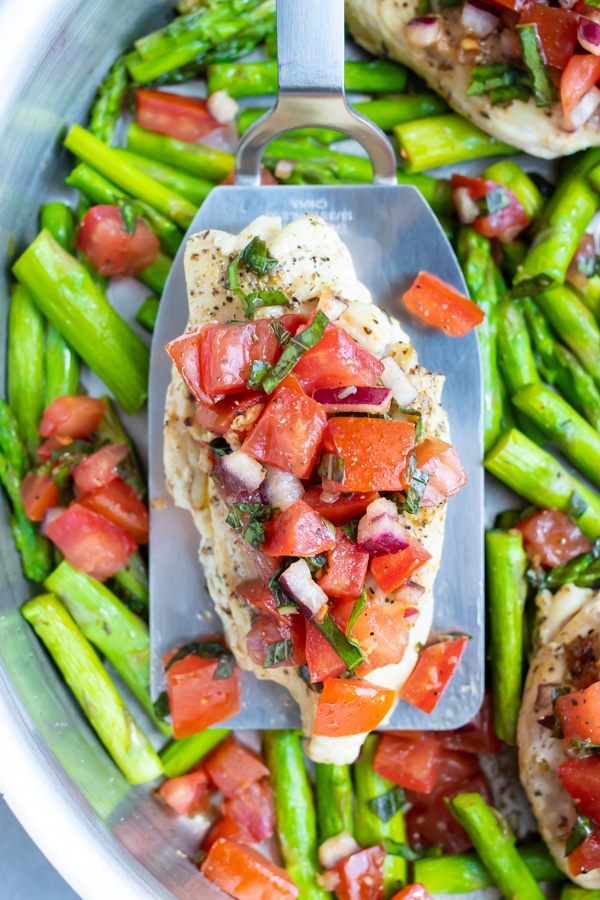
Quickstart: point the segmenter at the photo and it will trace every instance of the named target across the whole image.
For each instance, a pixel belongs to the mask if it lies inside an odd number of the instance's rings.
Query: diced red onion
[[[304,559],[299,559],[285,570],[279,578],[280,583],[286,592],[292,597],[303,614],[308,618],[314,618],[322,609],[326,608],[328,601],[327,594],[313,581],[309,567]]]
[[[323,292],[321,295],[317,305],[317,310],[321,310],[327,316],[330,321],[336,321],[348,308],[348,302],[330,292]]]
[[[415,18],[405,25],[405,33],[407,41],[414,47],[424,47],[431,46],[439,40],[443,33],[443,28],[442,23],[439,17],[435,15],[430,15]]]
[[[229,454],[221,456],[221,466],[223,471],[227,477],[233,484],[238,483],[238,491],[246,491],[250,494],[254,493],[261,485],[266,476],[266,472],[262,465],[256,460],[239,449]]]
[[[392,391],[389,387],[381,386],[354,386],[350,387],[324,388],[315,390],[312,398],[322,405],[327,413],[346,412],[385,414],[389,410],[392,398]]]
[[[260,550],[254,548],[249,544],[238,534],[232,531],[231,533],[235,542],[251,560],[256,570],[257,575],[266,585],[268,583],[277,570],[279,562],[276,558],[267,556]]]
[[[596,9],[590,6],[581,4],[579,16],[590,20],[595,22],[600,23],[600,9]]]
[[[463,6],[461,14],[461,23],[469,32],[480,38],[484,38],[491,34],[499,24],[501,20],[499,12],[477,2],[477,0],[466,0]]]
[[[403,614],[403,618],[410,622],[416,618],[419,615],[420,611],[417,607],[408,607]]]
[[[476,220],[480,215],[480,211],[477,205],[473,199],[470,190],[465,187],[458,187],[453,192],[453,199],[455,208],[459,219],[462,224],[470,224]]]
[[[398,512],[394,503],[386,498],[378,498],[369,505],[365,513],[359,522],[357,533],[357,546],[375,557],[404,550],[409,544],[406,529],[400,524]]]
[[[66,511],[66,507],[60,506],[47,508],[44,513],[40,528],[40,534],[43,536],[47,536],[47,529],[62,513]]]
[[[279,180],[287,180],[291,175],[296,165],[296,161],[282,159],[278,161],[274,171],[275,177]]]
[[[328,504],[332,504],[336,502],[340,496],[340,492],[333,493],[322,491],[320,496],[320,500],[324,503]]]
[[[411,605],[419,603],[422,596],[425,591],[424,587],[414,582],[409,580],[394,594],[397,600]]]
[[[591,116],[595,113],[600,103],[600,88],[593,86],[582,98],[568,116],[564,116],[561,125],[562,129],[569,132],[575,131],[587,122]],[[600,48],[599,48],[596,55],[600,55]]]
[[[266,472],[266,477],[262,486],[262,490],[268,505],[279,508],[282,511],[286,510],[295,502],[303,497],[305,490],[300,479],[289,472],[268,465],[265,466]]]
[[[338,834],[325,840],[320,846],[318,852],[319,862],[324,869],[328,869],[333,867],[347,857],[359,851],[360,847],[352,835],[345,831],[343,831]]]
[[[558,687],[558,683],[543,683],[538,686],[535,704],[536,708],[542,708],[552,706],[552,692],[554,688]]]
[[[556,720],[556,716],[553,714],[549,714],[544,716],[537,720],[538,724],[548,729],[553,731]]]
[[[392,357],[385,357],[382,361],[384,368],[380,378],[383,385],[390,388],[392,392],[392,397],[401,408],[407,408],[415,400],[418,392],[406,374]]]
[[[600,24],[587,18],[581,18],[579,22],[577,35],[580,45],[589,52],[595,55],[600,55]]]

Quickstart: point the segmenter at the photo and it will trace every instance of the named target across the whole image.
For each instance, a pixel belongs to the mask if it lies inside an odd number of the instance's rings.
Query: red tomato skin
[[[173,722],[173,732],[176,739],[190,736],[236,714],[240,707],[240,695],[237,668],[229,678],[215,680],[214,675],[218,665],[218,660],[207,660],[191,655],[174,663],[165,673],[169,706]],[[172,653],[165,657],[166,664]]]
[[[374,669],[390,664],[399,662],[402,658],[407,646],[410,631],[410,627],[404,617],[404,608],[395,609],[394,605],[374,602],[369,604],[358,616],[352,627],[351,634],[356,639],[368,658],[367,662],[363,663],[355,670],[357,675],[363,677]]]
[[[357,545],[348,539],[339,528],[336,528],[335,546],[327,551],[328,567],[325,573],[317,582],[330,598],[356,598],[361,594],[366,576],[369,562],[369,554],[357,547]]]
[[[472,224],[475,229],[489,238],[499,238],[501,242],[509,243],[528,225],[530,220],[517,196],[506,186],[491,180],[470,177],[457,174],[452,174],[452,189],[465,188],[473,200],[481,199],[498,189],[502,190],[509,201],[508,205],[493,213],[479,216]]]
[[[346,664],[312,621],[306,621],[306,635],[305,652],[311,683],[319,683],[328,678],[334,678],[346,671]]]
[[[435,734],[426,732],[406,735],[385,733],[380,740],[374,760],[373,767],[378,774],[400,786],[424,794],[431,792],[435,784],[441,760],[442,750],[440,742]]]
[[[412,286],[404,295],[404,301],[408,309],[427,323],[442,328],[450,336],[461,337],[483,321],[485,314],[476,304],[458,292],[450,285],[430,273],[420,272]]]
[[[596,823],[600,822],[600,758],[592,756],[579,759],[568,759],[559,765],[558,774],[562,781],[563,785],[571,797],[579,814],[592,818]]]
[[[370,732],[377,727],[389,711],[395,699],[393,691],[356,679],[329,678],[325,680],[323,690],[319,697],[313,734],[333,737]]]
[[[223,395],[211,398],[204,388],[201,377],[200,356],[201,328],[199,327],[186,332],[165,345],[165,349],[172,360],[188,389],[195,399],[209,407],[219,400],[223,400]]]
[[[544,57],[547,65],[563,70],[573,55],[577,38],[577,17],[570,11],[559,8],[545,7],[541,8],[541,4],[532,3],[525,6],[518,24],[535,24]]]
[[[491,691],[486,691],[481,709],[471,722],[461,728],[451,731],[445,731],[437,733],[443,747],[449,750],[458,750],[475,754],[494,754],[502,750],[503,742],[495,733],[493,726],[493,712]]]
[[[118,464],[128,455],[128,449],[123,443],[113,443],[105,446],[85,458],[70,471],[78,494],[83,494],[93,491],[119,477],[117,469]]]
[[[247,845],[221,838],[214,842],[201,866],[202,873],[210,880],[236,900],[295,900],[298,896],[299,890],[285,870],[269,861],[260,853]]]
[[[216,129],[225,127],[208,112],[206,100],[145,88],[138,88],[136,92],[136,117],[139,124],[148,130],[158,132],[186,142],[195,142]]]
[[[66,446],[71,443],[73,439],[69,437],[53,435],[45,440],[37,449],[36,452],[39,459],[43,462],[47,462],[51,460],[53,451],[61,450]]]
[[[483,775],[479,763],[478,757],[474,754],[463,751],[449,750],[445,749],[441,739],[437,736],[440,757],[435,780],[431,790],[426,794],[410,789],[406,792],[410,802],[418,803],[425,799],[430,802],[440,799],[462,790],[462,786],[475,778]],[[489,795],[489,789],[485,793],[486,799]]]
[[[567,561],[580,554],[589,552],[592,547],[591,541],[581,532],[579,528],[566,514],[554,509],[543,509],[517,523],[514,527],[521,532],[526,552],[530,559],[550,568]]]
[[[376,491],[366,492],[352,492],[348,497],[336,493],[336,499],[332,502],[323,499],[324,492],[321,487],[317,486],[309,489],[305,494],[303,498],[305,502],[335,525],[341,525],[346,524],[355,518],[361,517],[365,513],[368,506],[381,495]]]
[[[66,395],[57,398],[45,409],[39,428],[39,435],[45,438],[53,436],[62,437],[68,436],[72,440],[86,438],[97,429],[106,410],[106,405],[102,400],[81,395]]]
[[[69,563],[76,569],[100,581],[104,581],[124,566],[129,556],[137,549],[137,545],[126,531],[96,512],[86,509],[75,502],[63,513],[52,521],[47,528],[47,535],[61,551]]]
[[[415,426],[410,422],[349,416],[330,419],[323,440],[323,447],[326,451],[344,459],[344,469],[341,483],[323,478],[323,490],[333,493],[350,491],[356,492],[404,490],[407,486],[404,476],[414,444]]]
[[[78,498],[77,504],[102,515],[107,519],[125,530],[138,545],[147,543],[149,539],[149,512],[136,491],[121,479],[117,477],[99,488]]]
[[[243,582],[236,586],[235,591],[241,598],[252,605],[252,606],[273,617],[282,619],[286,621],[285,617],[280,616],[276,601],[274,595],[265,582],[258,578],[249,581]]]
[[[20,485],[19,490],[25,513],[30,520],[36,522],[41,522],[47,509],[57,506],[60,499],[59,492],[50,474],[38,474],[33,471],[26,474]]]
[[[187,774],[166,780],[156,792],[178,815],[192,817],[207,809],[209,803],[211,788],[208,777],[202,766],[195,768]]]
[[[98,205],[89,209],[81,223],[77,237],[77,245],[80,250],[104,276],[136,276],[154,262],[160,249],[160,242],[158,238],[142,218],[138,216],[134,232],[130,234],[125,228],[122,215],[118,206],[108,205]]]
[[[320,341],[300,358],[293,371],[306,393],[312,395],[316,389],[350,386],[373,386],[377,383],[383,371],[384,367],[380,360],[363,348],[341,328],[331,323],[326,326]]]
[[[223,436],[234,426],[238,425],[235,419],[240,419],[253,409],[254,409],[258,417],[266,405],[264,392],[250,391],[243,395],[228,396],[210,407],[200,402],[194,416],[194,420],[196,424],[219,436]],[[253,422],[242,430],[234,429],[240,435],[246,435],[254,424]]]
[[[383,900],[383,887],[385,848],[381,845],[376,845],[357,852],[340,861],[328,871],[336,872],[339,878],[335,891],[338,900]]]
[[[569,60],[561,75],[560,88],[561,101],[564,115],[569,117],[583,96],[600,80],[600,58],[590,53],[573,55]]]
[[[565,740],[568,744],[573,740],[578,741],[589,740],[593,743],[600,743],[600,681],[594,683],[584,690],[571,693],[557,698],[555,706]]]
[[[391,900],[433,900],[432,896],[422,884],[418,883],[414,883],[404,888],[393,896]]]
[[[386,556],[376,557],[371,560],[371,571],[380,588],[388,594],[395,591],[409,580],[415,572],[431,558],[431,554],[414,539],[404,550]]]
[[[433,712],[441,697],[460,660],[468,639],[465,635],[453,640],[449,640],[430,645],[421,651],[417,664],[399,693],[400,697],[415,706],[427,713]]]
[[[275,817],[272,791],[266,778],[252,783],[223,803],[222,810],[225,815],[231,818],[250,834],[253,840],[259,842],[273,836],[275,824]]]
[[[421,799],[413,805],[406,815],[406,823],[407,839],[412,847],[421,848],[440,847],[443,854],[460,854],[472,847],[472,842],[467,833],[456,821],[446,805],[442,796],[435,793],[431,795],[420,795]],[[487,802],[492,802],[491,792],[484,776],[480,774],[465,781],[448,792],[446,796],[451,797],[462,792],[480,792]]]
[[[242,450],[262,462],[290,472],[300,478],[308,477],[315,465],[327,424],[327,416],[322,406],[312,399],[285,386],[280,386],[258,420],[253,430],[243,442]]]
[[[214,322],[204,325],[201,332],[200,353],[201,378],[205,391],[212,397],[243,392],[247,391],[247,383],[253,361],[262,361],[272,364],[281,356],[281,348],[269,320],[265,319],[241,323],[221,324]]]
[[[255,664],[262,667],[264,663],[266,651],[269,645],[285,639],[292,642],[292,656],[288,659],[278,663],[273,667],[288,666],[300,666],[306,664],[306,658],[304,649],[305,637],[305,619],[301,614],[297,614],[276,618],[260,612],[256,617],[250,630],[246,636],[246,643],[249,656]]]
[[[568,857],[568,867],[571,875],[575,877],[580,874],[584,874],[600,867],[600,836],[596,830],[585,839]]]
[[[207,852],[218,839],[223,838],[240,843],[253,843],[253,838],[247,831],[229,816],[223,816],[211,827],[202,844],[202,848]]]
[[[463,487],[467,480],[466,474],[454,449],[451,445],[437,438],[428,438],[416,445],[415,451],[417,468],[429,473],[431,477],[427,483],[421,505],[425,507],[432,507],[440,505],[445,499],[456,494]]]
[[[336,539],[332,534],[321,516],[320,516],[302,500],[298,500],[286,510],[280,513],[266,523],[266,536],[261,550],[268,556],[277,557],[289,556],[308,557],[331,550],[336,545]]]
[[[269,770],[257,755],[239,743],[230,735],[215,748],[203,762],[204,766],[209,777],[226,798],[231,798],[236,792],[243,790],[251,784],[269,775]]]

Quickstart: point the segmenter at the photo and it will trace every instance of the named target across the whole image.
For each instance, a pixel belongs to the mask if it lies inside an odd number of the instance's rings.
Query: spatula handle
[[[277,38],[279,69],[279,95],[275,108],[260,119],[246,132],[239,145],[236,167],[236,184],[250,186],[260,184],[260,163],[265,147],[276,137],[290,130],[303,127],[321,127],[334,128],[357,140],[367,151],[373,163],[374,183],[396,184],[396,162],[394,152],[385,134],[373,123],[347,105],[344,88],[344,0],[277,0]]]

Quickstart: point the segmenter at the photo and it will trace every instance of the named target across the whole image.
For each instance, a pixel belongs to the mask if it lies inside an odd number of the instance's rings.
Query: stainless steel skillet
[[[308,212],[317,214],[337,228],[352,255],[359,279],[369,287],[375,301],[394,315],[402,315],[400,298],[418,271],[424,268],[464,291],[464,283],[454,253],[433,213],[415,188],[396,185],[396,159],[385,134],[347,105],[343,87],[344,63],[343,0],[278,0],[279,99],[274,110],[262,117],[241,141],[237,158],[235,187],[215,187],[197,214],[188,233],[214,228],[236,233],[259,215],[279,215],[284,223]],[[434,632],[461,631],[472,635],[456,675],[436,710],[429,716],[401,701],[388,727],[408,729],[455,728],[467,722],[479,708],[484,686],[483,583],[483,495],[480,361],[475,333],[458,340],[408,323],[422,365],[448,376],[443,401],[450,418],[453,443],[468,474],[468,484],[449,505],[442,563],[436,580]],[[150,492],[152,500],[150,560],[152,680],[153,697],[163,689],[162,654],[194,638],[222,630],[205,585],[197,551],[198,537],[188,512],[175,508],[165,485],[162,458],[162,432],[166,393],[172,370],[163,346],[185,330],[188,312],[182,247],[176,258],[163,295],[152,347],[150,387]],[[280,133],[303,126],[326,126],[347,133],[365,148],[373,161],[373,184],[356,186],[288,186],[260,187],[260,161],[266,145]],[[244,672],[242,711],[229,723],[236,728],[284,728],[300,726],[299,712],[284,688]]]

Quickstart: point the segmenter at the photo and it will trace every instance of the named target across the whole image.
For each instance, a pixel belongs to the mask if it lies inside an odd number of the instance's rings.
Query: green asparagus
[[[508,159],[494,163],[483,171],[480,177],[494,181],[503,185],[513,192],[523,207],[526,214],[531,221],[535,220],[544,207],[545,201],[539,189],[532,179],[525,173],[516,161]]]
[[[191,176],[177,169],[120,148],[117,151],[121,158],[134,165],[147,175],[180,195],[198,207],[203,203],[214,185],[210,181]]]
[[[539,294],[536,298],[537,303],[557,333],[576,356],[587,371],[600,383],[600,328],[593,315],[570,287],[565,284]]]
[[[148,332],[152,333],[154,329],[159,309],[159,300],[156,296],[152,295],[145,299],[139,308],[136,314],[135,319],[138,324],[145,328]]]
[[[133,121],[129,127],[127,134],[127,149],[134,153],[166,164],[182,170],[200,178],[215,182],[223,180],[234,168],[236,158],[232,155],[200,143],[184,142],[144,129]]]
[[[199,762],[230,733],[231,729],[211,728],[188,737],[170,741],[159,753],[164,770],[168,778],[174,778],[184,774]]]
[[[124,57],[120,56],[115,61],[108,73],[100,85],[90,113],[89,130],[96,137],[108,145],[112,145],[115,140],[115,135],[129,81]]]
[[[419,120],[398,125],[393,130],[398,141],[407,172],[411,174],[447,164],[461,162],[471,159],[516,152],[514,148],[489,136],[467,120],[453,113]]]
[[[319,839],[320,843],[343,832],[353,834],[353,790],[349,765],[340,765],[320,763],[315,763],[317,819]]]
[[[22,479],[29,466],[26,448],[20,436],[17,420],[8,404],[0,398],[0,451],[4,456],[18,479]]]
[[[20,435],[27,448],[31,461],[36,462],[36,450],[40,443],[38,432],[44,406],[44,321],[41,312],[24,285],[18,284],[14,288],[9,308],[8,337],[7,393],[9,403],[17,421]]]
[[[42,582],[49,573],[52,567],[51,548],[49,541],[39,534],[39,527],[28,519],[24,511],[19,488],[20,484],[19,477],[12,468],[4,454],[0,452],[0,481],[8,496],[13,511],[10,521],[11,530],[17,549],[21,555],[24,573],[31,581]]]

